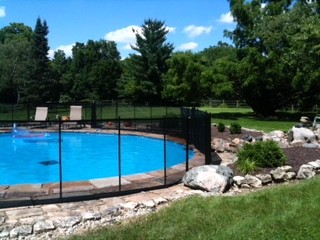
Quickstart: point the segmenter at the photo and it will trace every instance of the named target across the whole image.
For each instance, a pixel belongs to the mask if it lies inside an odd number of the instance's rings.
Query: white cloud
[[[71,44],[69,45],[62,45],[57,48],[56,51],[59,49],[59,50],[63,50],[66,55],[66,57],[68,57],[72,56],[72,49],[75,44]]]
[[[134,44],[136,41],[136,37],[135,35],[136,33],[141,34],[142,32],[142,28],[138,26],[134,25],[130,25],[130,26],[113,31],[106,34],[104,38],[109,41],[114,41],[118,43],[122,43],[126,44],[125,47],[125,49],[131,49],[130,44]],[[175,33],[176,28],[172,27],[166,27],[169,33]]]
[[[5,7],[1,6],[0,7],[0,18],[7,16],[6,15],[6,11]]]
[[[198,43],[193,42],[189,42],[189,43],[182,44],[177,48],[180,50],[184,51],[193,50],[197,48],[198,47]]]
[[[234,19],[231,13],[232,12],[227,12],[229,13],[222,14],[220,17],[219,22],[225,23],[229,24],[234,23]]]
[[[51,59],[53,59],[54,55],[54,52],[60,50],[64,51],[64,52],[67,58],[68,57],[72,57],[72,49],[75,44],[72,44],[68,45],[62,45],[57,48],[54,50],[49,50],[48,57]]]
[[[175,33],[176,32],[176,28],[174,27],[166,27],[166,29],[167,29],[169,33]]]
[[[186,27],[185,27],[183,31],[184,32],[191,38],[193,38],[199,36],[203,34],[208,34],[212,31],[212,27],[211,26],[207,27],[201,26],[190,25]]]
[[[134,43],[136,39],[135,37],[135,33],[137,33],[141,34],[141,27],[135,25],[131,25],[124,28],[119,29],[115,31],[107,33],[105,36],[105,39],[110,41],[114,41],[120,43],[125,43],[127,44]]]

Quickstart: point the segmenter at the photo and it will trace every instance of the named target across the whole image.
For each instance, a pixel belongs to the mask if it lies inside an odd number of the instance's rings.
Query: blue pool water
[[[38,183],[42,183],[59,182],[59,150],[58,133],[50,133],[50,134],[31,136],[14,136],[11,134],[0,134],[0,141],[1,150],[0,160],[0,185],[8,185]],[[118,135],[109,134],[67,133],[62,133],[62,170],[63,182],[79,181],[102,178],[115,177],[119,174]],[[139,136],[125,135],[121,135],[121,175],[128,175],[142,173],[164,169],[164,140]],[[166,151],[167,167],[185,162],[186,155],[185,146],[171,141],[166,141]],[[194,152],[189,150],[189,158],[193,158]]]

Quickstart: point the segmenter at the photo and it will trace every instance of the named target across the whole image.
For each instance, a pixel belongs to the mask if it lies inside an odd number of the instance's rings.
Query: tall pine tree
[[[56,81],[52,78],[50,66],[50,61],[48,57],[48,53],[49,49],[47,36],[49,32],[48,27],[46,21],[42,21],[38,17],[34,31],[33,40],[33,55],[35,62],[33,77],[31,81],[28,86],[29,93],[27,94],[29,98],[28,101],[34,103],[38,103],[52,100],[56,100],[58,97],[58,93],[59,92],[55,91],[56,87]]]
[[[131,69],[131,75],[127,77],[128,81],[125,87],[125,93],[130,93],[126,96],[130,98],[134,101],[139,103],[148,102],[152,104],[159,104],[162,102],[163,78],[163,74],[167,72],[168,68],[166,61],[170,58],[174,48],[171,43],[166,43],[166,36],[169,31],[164,22],[156,20],[147,19],[142,26],[142,35],[134,30],[136,37],[136,45],[131,48],[139,53],[131,56],[133,64],[130,65],[135,69]]]

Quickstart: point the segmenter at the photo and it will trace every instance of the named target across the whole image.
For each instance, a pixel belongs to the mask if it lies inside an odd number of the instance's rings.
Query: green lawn
[[[193,197],[178,201],[169,207],[163,209],[156,213],[145,217],[141,217],[128,223],[106,228],[80,236],[75,236],[69,239],[91,239],[95,240],[102,239],[151,239],[173,239],[177,240],[212,239],[222,240],[239,239],[297,239],[301,240],[306,239],[320,239],[320,233],[319,229],[320,219],[320,195],[316,193],[320,192],[320,178],[312,179],[286,185],[279,185],[266,190],[260,191],[246,195],[231,197]]]
[[[287,112],[277,112],[275,117],[271,118],[260,118],[255,115],[251,108],[219,108],[205,107],[201,107],[200,110],[206,111],[211,114],[213,123],[217,123],[221,122],[228,126],[232,123],[235,122],[239,123],[242,127],[260,130],[265,132],[269,132],[273,130],[280,130],[287,131],[293,126],[299,122],[301,116],[304,115],[309,116],[311,121],[315,115],[312,113]]]

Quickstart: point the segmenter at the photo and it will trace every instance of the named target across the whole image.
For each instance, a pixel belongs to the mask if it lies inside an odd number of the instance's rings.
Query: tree
[[[200,83],[201,75],[204,69],[204,66],[201,62],[201,57],[197,55],[192,54],[190,51],[186,53],[177,53],[172,56],[168,61],[169,70],[165,75],[165,85],[163,93],[164,98],[169,102],[184,105],[188,105],[192,104],[199,105],[201,101],[202,97],[202,87]]]
[[[129,75],[124,76],[124,81],[126,81],[124,93],[131,94],[126,96],[137,102],[148,102],[153,104],[157,104],[161,103],[162,99],[161,97],[163,88],[163,80],[162,75],[166,73],[168,69],[166,61],[170,58],[174,48],[171,43],[166,43],[166,36],[169,31],[166,27],[164,22],[156,20],[147,19],[142,26],[142,34],[136,33],[136,46],[131,46],[133,50],[137,51],[139,53],[131,56],[133,64],[131,64],[132,69]]]
[[[77,100],[82,100],[86,99],[95,100],[99,100],[116,98],[117,96],[116,86],[122,72],[120,61],[120,55],[114,42],[105,40],[95,41],[89,40],[86,44],[76,43],[72,50],[73,56],[70,67],[70,72],[64,77],[64,86],[73,86],[70,90],[70,99]]]
[[[54,57],[51,61],[50,63],[52,71],[52,78],[57,82],[57,86],[59,93],[59,101],[64,102],[68,102],[72,99],[69,98],[69,92],[72,88],[68,77],[70,74],[70,69],[71,59],[69,56],[67,59],[66,55],[63,50],[59,50],[55,52],[54,53]]]
[[[277,110],[291,102],[295,99],[296,95],[295,90],[292,85],[292,80],[294,77],[295,73],[288,61],[288,51],[292,50],[291,47],[290,38],[299,33],[290,29],[290,13],[293,7],[290,0],[267,1],[255,0],[248,2],[241,0],[229,0],[232,14],[237,21],[237,25],[234,31],[226,33],[233,41],[237,49],[237,55],[239,63],[239,74],[237,78],[240,93],[257,114],[265,116],[271,115]]]
[[[319,60],[320,54],[320,33],[319,29],[320,21],[320,14],[319,10],[320,2],[316,3],[305,3],[303,1],[294,8],[290,17],[290,22],[297,23],[291,26],[292,30],[299,33],[290,38],[291,49],[288,53],[288,63],[292,66],[294,66],[295,72],[293,79],[293,85],[297,93],[297,97],[296,102],[300,104],[301,109],[311,109],[312,106],[319,103],[320,99],[320,64]]]
[[[201,83],[203,91],[202,97],[208,99],[208,98],[227,99],[234,99],[239,97],[237,91],[236,79],[238,74],[238,67],[236,55],[236,49],[232,46],[225,43],[219,42],[217,46],[210,47],[205,49],[198,54],[206,60],[203,61],[206,66],[202,73],[201,78]]]
[[[40,18],[37,18],[36,25],[34,30],[33,39],[33,57],[35,61],[35,69],[31,80],[28,84],[28,92],[27,94],[28,98],[28,102],[35,102],[33,103],[48,101],[53,100],[57,100],[59,93],[57,90],[57,82],[51,78],[51,72],[49,59],[48,54],[49,49],[47,36],[49,32],[48,27],[46,21],[42,22]]]
[[[20,23],[14,23],[0,30],[0,98],[1,102],[19,103],[24,101],[26,97],[26,82],[31,79],[34,64],[32,56],[32,29]]]

